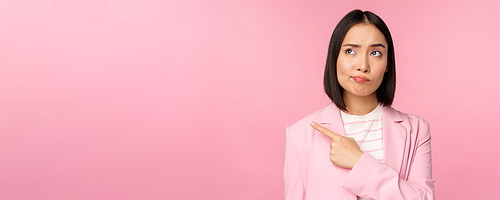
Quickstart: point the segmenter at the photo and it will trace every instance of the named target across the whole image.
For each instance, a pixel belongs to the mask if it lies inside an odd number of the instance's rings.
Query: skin
[[[346,113],[354,115],[364,115],[374,110],[378,105],[378,101],[376,95],[376,91],[383,79],[384,73],[387,72],[387,49],[388,45],[384,36],[374,25],[366,23],[361,23],[351,27],[347,33],[343,41],[337,62],[337,76],[339,83],[343,89],[343,99],[347,109]],[[353,138],[339,135],[321,126],[315,122],[311,122],[311,126],[326,136],[332,139],[331,146],[330,157],[332,163],[340,167],[352,169],[363,153]],[[361,82],[360,79],[355,77],[363,77]]]

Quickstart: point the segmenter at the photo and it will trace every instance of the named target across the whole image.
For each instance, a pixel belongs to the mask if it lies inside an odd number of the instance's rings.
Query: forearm
[[[398,172],[391,168],[381,163],[377,160],[366,153],[364,153],[349,174],[342,187],[361,197],[368,199],[403,199],[407,200],[412,199],[426,200],[430,199],[434,199],[434,181],[432,178],[423,176],[419,177],[413,177],[407,180],[400,178]]]

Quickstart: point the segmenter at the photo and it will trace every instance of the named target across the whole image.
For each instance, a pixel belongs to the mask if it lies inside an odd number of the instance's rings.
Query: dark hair
[[[381,18],[375,14],[369,11],[353,10],[346,15],[336,26],[332,34],[329,46],[324,77],[324,88],[327,95],[336,105],[340,110],[346,110],[346,107],[342,97],[343,88],[340,85],[337,78],[337,61],[343,40],[349,29],[356,24],[365,23],[373,24],[376,28],[382,32],[388,44],[387,70],[384,74],[383,81],[376,91],[376,95],[379,102],[384,106],[391,106],[394,98],[396,84],[395,61],[393,42],[389,29]]]

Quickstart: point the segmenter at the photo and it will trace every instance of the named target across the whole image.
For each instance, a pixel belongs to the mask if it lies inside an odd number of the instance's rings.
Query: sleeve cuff
[[[383,164],[379,161],[370,155],[368,153],[364,152],[358,161],[349,173],[347,177],[343,183],[342,182],[342,187],[346,189],[359,196],[361,194],[371,193],[375,191],[366,191],[373,187],[369,186],[371,180],[373,180],[374,176],[378,176],[376,174],[382,173]]]

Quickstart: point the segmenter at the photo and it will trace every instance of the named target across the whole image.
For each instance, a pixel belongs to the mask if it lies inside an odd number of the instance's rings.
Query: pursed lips
[[[360,82],[366,82],[371,81],[369,79],[363,76],[356,76],[352,77],[355,81]]]

